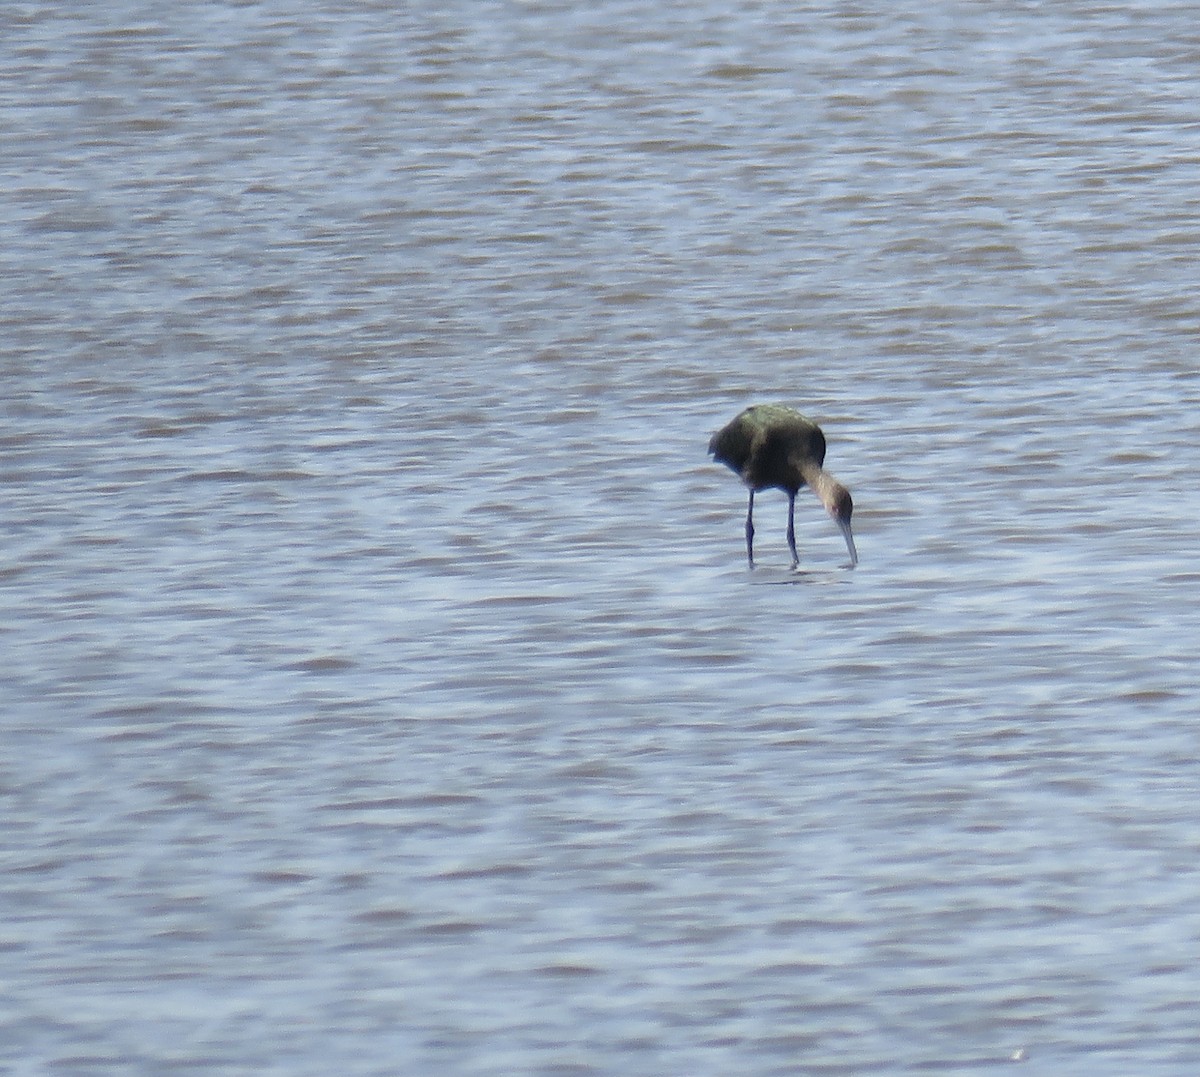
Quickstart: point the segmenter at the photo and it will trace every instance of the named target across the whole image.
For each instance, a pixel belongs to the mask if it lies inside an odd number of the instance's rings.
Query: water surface
[[[1194,107],[1200,48],[1190,4],[812,4],[688,3],[225,4],[206,3],[17,4],[0,16],[0,118],[4,131],[0,234],[3,801],[0,1060],[16,1074],[642,1075],[976,1073],[1192,1075],[1200,1064],[1200,899],[1197,750],[1199,378],[1195,361],[1200,138]],[[824,425],[831,470],[854,491],[859,568],[813,497],[796,506],[802,571],[789,573],[782,494],[757,500],[759,570],[744,568],[744,490],[704,454],[709,434],[749,402],[797,405]]]

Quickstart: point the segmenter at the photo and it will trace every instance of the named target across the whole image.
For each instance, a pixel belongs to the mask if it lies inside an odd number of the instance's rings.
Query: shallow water
[[[1194,106],[1200,47],[1190,4],[901,4],[882,14],[844,5],[496,2],[405,9],[383,4],[14,5],[0,19],[2,406],[3,801],[0,1062],[17,1074],[751,1074],[899,1073],[1192,1074],[1200,1066],[1196,670],[1200,576],[1194,564],[1200,422],[1196,308],[1200,141]],[[854,491],[858,569],[814,498],[796,505],[802,569],[789,572],[783,495],[756,499],[758,570],[744,568],[744,489],[704,454],[710,432],[754,400],[787,400],[823,423],[830,469]]]

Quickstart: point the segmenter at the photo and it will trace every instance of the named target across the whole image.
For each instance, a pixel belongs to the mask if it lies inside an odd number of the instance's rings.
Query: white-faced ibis
[[[848,547],[852,566],[857,564],[857,555],[851,529],[852,501],[850,492],[823,468],[826,446],[825,437],[817,424],[791,408],[781,405],[756,405],[746,409],[712,437],[708,450],[718,462],[724,463],[739,475],[749,488],[749,504],[745,528],[748,561],[753,569],[753,511],[755,491],[771,488],[781,488],[789,498],[787,538],[795,569],[799,562],[794,535],[794,501],[800,487],[806,485],[816,494],[841,531]]]

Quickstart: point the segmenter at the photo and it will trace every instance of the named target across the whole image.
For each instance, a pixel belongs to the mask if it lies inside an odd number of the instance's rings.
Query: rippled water
[[[144,3],[8,5],[0,16],[0,340],[3,699],[0,1065],[23,1074],[647,1075],[969,1073],[1192,1075],[1200,1066],[1200,842],[1197,710],[1200,241],[1200,38],[1190,3],[849,4],[556,2]],[[742,487],[704,454],[709,434],[749,402],[795,404],[824,424],[830,469],[855,492],[858,569],[813,497],[796,506],[802,570],[789,572],[783,495],[757,499],[759,570],[744,569]]]

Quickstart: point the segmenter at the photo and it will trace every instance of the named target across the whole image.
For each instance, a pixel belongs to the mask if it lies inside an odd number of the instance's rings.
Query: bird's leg
[[[754,566],[753,557],[753,544],[754,528],[752,518],[754,499],[754,492],[751,488],[749,495],[749,501],[745,527],[748,563],[752,570]]]
[[[795,540],[794,523],[794,512],[795,492],[789,492],[789,503],[788,518],[787,539],[792,557],[792,569],[798,568],[799,562]]]

